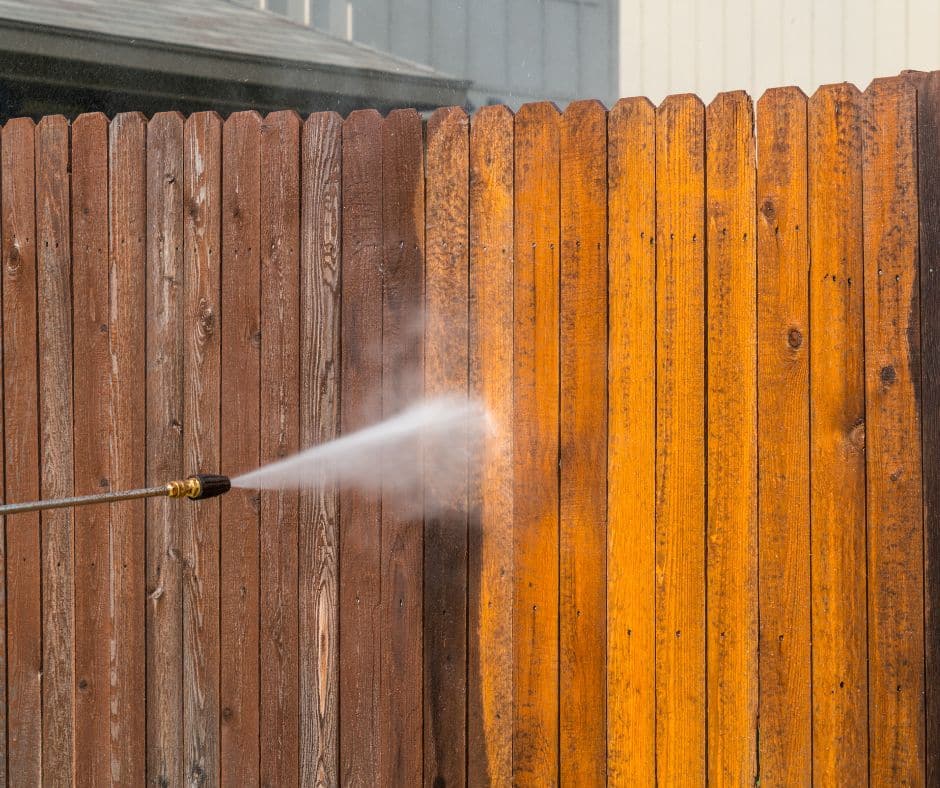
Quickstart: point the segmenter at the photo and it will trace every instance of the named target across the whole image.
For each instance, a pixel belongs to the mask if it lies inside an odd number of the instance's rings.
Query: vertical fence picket
[[[80,415],[73,424],[74,484],[77,492],[106,491],[110,485],[109,443],[101,437],[110,434],[109,392],[108,191],[108,122],[104,114],[96,113],[77,117],[72,126],[72,210],[73,361],[74,367],[73,412]],[[98,784],[110,779],[109,642],[110,520],[108,506],[76,507],[74,515],[75,609],[75,696],[74,765],[76,782]]]
[[[340,288],[342,185],[341,179],[342,119],[334,113],[316,113],[305,122],[302,134],[300,297],[300,444],[304,447],[329,441],[339,434],[340,398]],[[299,558],[300,784],[338,785],[339,673],[339,575],[338,490],[331,484],[301,492],[299,504]]]
[[[655,354],[656,266],[655,230],[656,214],[656,130],[655,107],[645,99],[621,100],[608,115],[609,306],[608,391],[607,681],[608,771],[611,782],[635,780],[638,784],[651,785],[655,783],[655,424],[656,358]]]
[[[299,320],[300,118],[295,112],[288,111],[269,114],[261,127],[261,463],[271,462],[293,454],[298,450],[299,410]],[[299,752],[298,745],[298,536],[297,525],[298,501],[296,490],[261,492],[260,597],[261,696],[260,723],[261,781],[275,785],[292,785],[298,781]]]
[[[657,335],[656,472],[657,481],[656,540],[656,664],[657,778],[664,783],[703,784],[705,779],[705,634],[705,338],[705,162],[704,107],[696,96],[677,96],[666,99],[657,110],[656,164],[657,216],[656,331]]]
[[[707,479],[708,501],[706,602],[707,656],[708,781],[715,784],[754,784],[757,776],[757,634],[758,624],[757,567],[757,418],[755,153],[751,99],[744,93],[721,93],[706,110],[707,314]]]
[[[419,784],[422,778],[422,710],[423,529],[420,511],[415,515],[415,503],[394,490],[394,467],[383,465],[380,607],[381,645],[381,691],[379,697],[379,784]],[[382,416],[392,416],[421,396],[424,382],[424,192],[422,123],[414,110],[395,110],[384,120],[382,132],[383,237],[382,392]],[[416,452],[414,462],[421,463],[421,456]]]
[[[64,116],[45,117],[36,127],[36,217],[39,380],[39,426],[41,461],[40,493],[44,497],[60,497],[73,495],[72,471],[72,337],[71,250],[69,226],[69,126]],[[72,777],[73,716],[74,710],[73,664],[74,654],[74,578],[72,513],[64,509],[42,513],[42,570],[43,660],[42,671],[42,779],[57,785],[69,785]]]
[[[865,272],[864,276],[868,558],[868,633],[870,777],[873,784],[921,784],[924,778],[924,698],[923,541],[920,410],[920,349],[916,150],[916,97],[914,87],[904,78],[875,80],[865,93],[868,127],[864,144],[863,179]]]
[[[849,783],[862,786],[867,783],[868,730],[865,502],[862,208],[862,106],[860,93],[850,85],[821,87],[808,103],[808,153],[810,274],[809,281],[811,341],[810,345],[812,581],[812,668],[813,778],[821,784]]]
[[[183,467],[183,350],[182,337],[183,259],[182,255],[183,195],[183,117],[177,113],[159,113],[152,118],[147,129],[147,167],[146,386],[146,484],[158,484],[177,477]],[[147,778],[168,784],[183,780],[183,726],[179,720],[183,704],[182,672],[178,663],[183,647],[179,512],[175,502],[160,497],[146,501],[146,644]]]
[[[221,313],[222,121],[214,112],[192,114],[186,121],[182,142],[182,315],[182,472],[215,472],[220,467]],[[180,544],[183,560],[182,609],[183,753],[185,774],[213,784],[220,780],[220,568],[220,502],[215,498],[185,509],[181,525]]]
[[[381,412],[382,349],[382,183],[377,174],[382,172],[382,117],[375,111],[353,111],[343,124],[342,171],[342,268],[341,285],[342,325],[341,432],[352,432],[377,419]],[[369,785],[378,773],[378,706],[380,690],[381,630],[374,614],[380,603],[380,551],[382,536],[380,496],[345,488],[340,491],[340,564],[343,582],[339,589],[340,671],[339,711],[340,783]]]
[[[3,596],[4,604],[0,606],[0,699],[2,706],[0,713],[0,735],[3,739],[0,743],[0,781],[5,781],[8,773],[8,744],[7,739],[9,718],[8,669],[7,649],[8,639],[6,607],[7,584],[6,547],[7,524],[4,519],[0,551],[0,592]],[[2,353],[0,351],[0,409],[5,408],[5,395],[3,381],[4,375]],[[0,133],[0,190],[2,190],[3,169],[2,164],[2,133]],[[4,488],[4,501],[5,499],[5,461],[0,466],[0,483]],[[5,444],[5,429],[0,423],[0,443]],[[0,245],[2,245],[4,234],[1,217],[0,220]],[[0,299],[2,299],[2,273],[0,273]],[[2,191],[0,191],[0,211],[2,211]],[[0,331],[0,350],[2,350],[2,331]],[[2,324],[2,315],[0,315],[0,324]]]
[[[769,90],[758,102],[757,121],[758,151],[758,382],[759,464],[760,724],[759,755],[762,781],[785,784],[808,784],[811,773],[811,728],[809,424],[809,324],[806,156],[806,97],[796,88]]]
[[[924,747],[926,755],[926,785],[940,784],[940,474],[933,469],[940,468],[940,176],[940,70],[917,78],[918,217],[919,221],[921,346],[921,412],[925,555],[925,695],[926,735]]]
[[[147,206],[146,200],[146,141],[147,122],[141,113],[118,114],[110,124],[109,161],[109,282],[110,454],[110,487],[116,490],[141,488],[145,483],[146,461],[145,375],[146,247]],[[145,643],[145,502],[140,500],[111,504],[110,568],[111,666],[110,731],[111,745],[110,776],[116,782],[140,783],[145,779],[146,762],[145,743],[146,660]]]
[[[37,278],[35,210],[35,128],[32,120],[24,118],[7,121],[2,133],[2,281],[4,380],[5,500],[33,500],[40,494],[38,429]],[[11,781],[38,784],[41,776],[41,706],[42,634],[40,564],[40,520],[35,512],[6,517],[6,599],[8,719],[7,742]]]
[[[466,783],[467,590],[467,468],[440,467],[447,457],[436,457],[435,447],[430,447],[424,458],[427,511],[425,518],[424,568],[424,785],[458,785]],[[468,392],[469,311],[468,211],[469,157],[468,118],[461,108],[449,108],[436,111],[427,125],[426,224],[425,389],[427,396]],[[457,433],[450,447],[466,444],[467,436]]]
[[[493,431],[483,439],[478,470],[471,468],[468,601],[469,622],[467,708],[467,781],[471,786],[512,783],[512,627],[513,551],[511,525],[513,518],[512,462],[513,384],[513,116],[506,107],[490,107],[479,110],[471,120],[469,207],[470,256],[469,347],[471,393],[485,404],[494,423]]]
[[[607,171],[606,166],[607,112],[598,101],[583,101],[570,104],[562,116],[560,140],[561,238],[560,283],[560,558],[560,692],[564,702],[560,704],[560,781],[565,784],[598,785],[606,784],[606,652],[607,442]]]
[[[559,501],[558,478],[559,446],[559,168],[560,116],[553,104],[524,104],[515,118],[514,232],[513,481],[514,514],[513,519],[513,781],[528,784],[554,784],[558,782],[559,711],[558,598]]]
[[[221,472],[232,476],[260,465],[260,348],[261,344],[260,195],[260,118],[254,111],[231,114],[224,124],[222,145],[223,175],[222,185],[221,338],[221,388],[220,454]],[[260,495],[255,491],[235,490],[221,499],[220,570],[221,659],[220,674],[221,731],[220,746],[221,782],[225,785],[253,784],[259,781],[259,529]]]

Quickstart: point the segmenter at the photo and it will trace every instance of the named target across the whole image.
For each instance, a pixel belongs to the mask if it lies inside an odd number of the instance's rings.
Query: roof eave
[[[0,52],[45,57],[214,80],[232,81],[299,91],[309,90],[339,96],[353,95],[372,100],[381,106],[409,102],[424,106],[443,106],[464,103],[470,82],[432,75],[422,76],[406,73],[255,56],[141,39],[133,39],[60,27],[53,27],[0,18]]]

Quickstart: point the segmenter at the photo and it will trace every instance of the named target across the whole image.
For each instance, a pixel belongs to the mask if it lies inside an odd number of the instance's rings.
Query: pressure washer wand
[[[163,485],[132,490],[111,492],[29,502],[6,504],[0,505],[0,517],[20,513],[101,503],[111,503],[129,500],[163,496],[174,498],[186,498],[192,500],[201,500],[218,496],[229,491],[231,487],[230,479],[226,476],[210,474],[197,474],[184,479],[172,481]]]

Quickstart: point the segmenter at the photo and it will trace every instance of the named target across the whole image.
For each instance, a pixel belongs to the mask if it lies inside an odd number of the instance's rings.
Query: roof
[[[374,83],[371,93],[384,94],[380,83],[397,83],[396,93],[402,93],[401,82],[434,93],[464,93],[468,84],[421,65],[350,41],[346,41],[267,11],[249,8],[224,0],[0,0],[0,50],[32,56],[46,56],[193,76],[292,86],[291,82],[305,81],[309,87],[312,72],[319,78],[315,89],[330,92],[349,90],[348,76]],[[431,103],[443,103],[447,96],[427,96]]]

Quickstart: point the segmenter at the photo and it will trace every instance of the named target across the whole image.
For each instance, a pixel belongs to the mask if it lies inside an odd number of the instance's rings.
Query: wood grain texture
[[[36,500],[40,490],[38,401],[36,224],[35,215],[35,126],[31,119],[10,120],[2,130],[2,282],[4,378],[5,501]],[[29,513],[6,518],[6,538],[7,730],[8,766],[11,781],[17,784],[39,783],[41,774],[42,714],[41,684],[42,666],[42,641],[40,535],[39,514]]]
[[[299,320],[300,118],[296,113],[288,111],[268,114],[261,128],[261,463],[271,462],[295,453],[298,448],[299,412]],[[260,719],[261,781],[275,785],[296,784],[299,776],[298,715],[298,555],[297,492],[288,490],[261,492],[260,595],[261,700]]]
[[[870,781],[875,784],[923,784],[925,775],[924,716],[923,520],[920,431],[920,347],[916,151],[916,95],[913,86],[904,78],[874,81],[865,94],[869,123],[864,143],[863,174],[865,281],[865,365],[868,539],[868,630]]]
[[[656,140],[657,226],[656,318],[657,324],[656,480],[656,649],[657,779],[664,783],[704,784],[705,778],[706,719],[705,714],[705,459],[705,203],[705,114],[702,102],[693,96],[669,97],[657,110]]]
[[[222,120],[214,113],[198,113],[187,118],[182,138],[182,282],[184,286],[181,308],[182,331],[183,473],[214,472],[221,466],[220,427],[221,346],[220,319],[221,308]],[[181,520],[183,661],[183,770],[191,782],[217,783],[220,778],[220,588],[219,565],[220,533],[220,501],[212,498],[186,510]]]
[[[655,109],[647,99],[628,99],[619,101],[608,115],[608,199],[609,233],[608,264],[609,286],[608,408],[607,659],[608,776],[611,782],[635,781],[639,786],[655,784],[655,558],[656,354],[655,313],[656,308],[655,187],[656,124]]]
[[[0,732],[3,740],[0,744],[0,775],[6,778],[8,766],[8,757],[7,738],[9,713],[7,685],[8,673],[7,646],[7,626],[6,603],[0,606]],[[0,545],[0,589],[5,601],[7,592],[6,577],[6,520],[3,522],[3,538]],[[3,365],[2,354],[0,354],[0,409],[4,408]],[[0,190],[2,190],[2,133],[0,133]],[[0,466],[0,482],[5,487],[5,461]],[[0,249],[2,249],[3,229],[2,216],[0,216]],[[0,423],[0,442],[4,442],[4,427]],[[0,212],[2,212],[2,194],[0,194]],[[0,289],[2,289],[2,274],[0,274]]]
[[[521,785],[558,784],[559,738],[559,568],[559,500],[558,477],[559,449],[559,198],[560,114],[552,104],[524,104],[515,118],[514,232],[513,483],[514,514],[513,531],[513,781]]]
[[[36,216],[39,388],[38,409],[41,469],[40,492],[42,497],[68,496],[74,494],[72,458],[72,322],[69,145],[69,126],[64,116],[44,117],[36,127]],[[42,670],[42,773],[47,782],[63,785],[71,784],[74,698],[73,668],[74,650],[74,608],[73,515],[69,510],[43,512],[41,519],[43,649]]]
[[[300,445],[304,447],[332,440],[339,434],[341,327],[340,283],[342,199],[342,119],[334,113],[317,113],[308,118],[302,129],[300,257]],[[335,785],[339,784],[338,757],[339,706],[339,531],[339,495],[335,485],[321,485],[299,495],[299,560],[300,780],[303,785]]]
[[[505,106],[480,109],[472,118],[470,131],[469,208],[470,258],[469,330],[470,392],[486,405],[495,427],[484,439],[478,462],[471,462],[469,500],[468,638],[467,777],[468,785],[506,785],[512,781],[513,625],[513,544],[511,524],[513,517],[513,176],[513,115]]]
[[[797,89],[770,90],[759,100],[757,115],[758,159],[758,392],[759,453],[760,715],[759,757],[762,784],[808,784],[811,774],[811,731],[809,415],[809,323],[806,155],[806,97]]]
[[[260,379],[261,313],[260,252],[260,116],[252,111],[232,114],[223,126],[222,160],[230,165],[222,170],[221,358],[233,361],[221,366],[220,472],[232,476],[260,465]],[[259,782],[259,528],[260,496],[254,491],[236,490],[221,498],[220,593],[221,622],[220,641],[220,685],[221,723],[220,746],[221,780],[223,785],[253,784]]]
[[[819,784],[867,784],[868,745],[866,572],[864,416],[865,412],[863,322],[862,148],[863,110],[860,93],[850,84],[820,87],[808,104],[808,152],[810,272],[810,378],[811,382],[812,660],[813,777]]]
[[[352,432],[381,418],[382,343],[382,207],[382,182],[375,174],[382,171],[382,119],[376,111],[353,111],[343,124],[342,169],[342,332],[341,425],[343,433]],[[380,627],[376,612],[380,603],[380,556],[382,528],[380,496],[343,488],[340,493],[340,561],[342,582],[339,588],[340,666],[339,715],[340,783],[366,786],[374,784],[378,770],[378,709],[380,690]]]
[[[177,477],[184,470],[183,329],[184,262],[183,257],[183,117],[177,113],[159,113],[148,123],[146,172],[147,212],[146,313],[146,484],[158,484]],[[183,780],[183,729],[179,719],[183,706],[183,676],[178,663],[183,650],[181,551],[178,503],[161,497],[146,501],[146,605],[147,743],[146,766],[148,779],[169,784]]]
[[[110,401],[108,229],[108,121],[102,113],[79,116],[72,124],[72,184],[73,392],[73,412],[81,415],[73,426],[74,486],[78,492],[107,491],[110,486],[110,444],[101,437],[110,434]],[[110,666],[109,643],[110,518],[108,506],[88,506],[74,509],[75,615],[75,686],[74,770],[76,783],[99,784],[109,779],[110,771]]]
[[[395,468],[382,460],[381,537],[381,596],[379,614],[381,637],[381,690],[378,703],[379,784],[416,785],[422,781],[423,761],[422,750],[423,582],[423,526],[420,510],[416,514],[414,501],[396,491],[393,480]],[[421,397],[424,380],[424,191],[423,143],[421,118],[414,110],[395,110],[385,118],[382,129],[383,240],[382,337],[382,416],[388,418]],[[413,462],[422,462],[418,450]]]
[[[133,489],[145,486],[146,458],[145,370],[146,250],[147,205],[146,192],[140,185],[146,182],[146,119],[139,113],[117,114],[110,124],[109,157],[109,215],[110,235],[109,272],[110,442],[110,483],[113,490]],[[145,503],[140,500],[111,504],[110,569],[110,737],[111,741],[110,780],[140,784],[146,777],[146,735],[145,566],[146,562]]]
[[[755,194],[756,169],[752,103],[744,92],[719,94],[706,110],[707,331],[707,448],[707,482],[708,500],[706,601],[707,631],[708,782],[715,784],[754,784],[758,778],[757,761],[758,687],[757,480],[757,368]]]
[[[607,445],[607,210],[606,109],[597,101],[581,101],[570,104],[562,116],[560,136],[561,241],[560,280],[560,562],[560,780],[563,784],[598,785],[606,784],[606,651]]]
[[[940,468],[940,179],[937,172],[940,159],[940,71],[927,75],[919,75],[914,81],[917,91],[918,204],[920,259],[921,379],[921,411],[924,520],[925,580],[925,645],[926,785],[940,783],[940,473],[930,470]]]
[[[468,527],[467,459],[461,460],[461,467],[439,473],[436,469],[449,469],[449,452],[430,445],[424,455],[426,477],[424,561],[424,785],[466,784]],[[469,382],[469,226],[469,119],[460,107],[437,110],[427,123],[425,250],[425,391],[427,396],[467,394]],[[469,449],[467,431],[455,433],[447,448],[463,447],[464,456]]]

